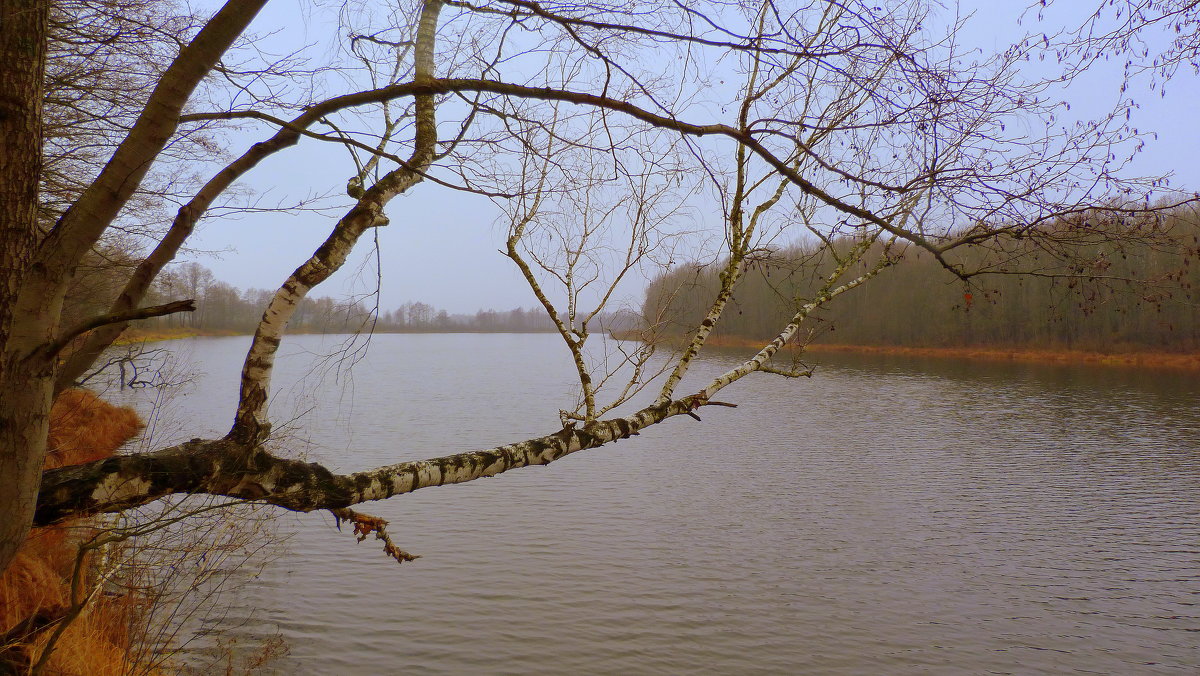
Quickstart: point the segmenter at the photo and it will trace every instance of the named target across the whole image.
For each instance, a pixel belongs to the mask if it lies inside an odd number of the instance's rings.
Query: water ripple
[[[370,542],[357,546],[318,515],[287,519],[294,555],[281,560],[234,602],[231,617],[255,618],[246,632],[278,628],[292,644],[283,673],[574,674],[864,674],[1195,673],[1200,667],[1200,427],[1196,386],[1189,378],[1086,367],[985,364],[836,357],[809,380],[750,379],[721,396],[742,406],[708,412],[703,423],[675,419],[628,442],[494,480],[425,491],[368,508],[391,520],[398,543],[425,557],[402,567],[390,565]],[[553,412],[570,401],[569,363],[544,361],[554,342],[550,336],[380,336],[348,388],[298,386],[334,410],[304,423],[318,457],[346,469],[494,444],[554,429]],[[236,353],[199,340],[191,348],[220,374]],[[284,359],[279,382],[303,382],[304,364]],[[210,378],[200,384],[212,401],[232,390]],[[698,378],[723,366],[711,360],[698,365]],[[296,339],[315,350],[318,336]]]

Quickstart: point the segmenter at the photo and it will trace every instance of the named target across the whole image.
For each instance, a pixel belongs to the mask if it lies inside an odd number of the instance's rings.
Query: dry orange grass
[[[1113,352],[1101,352],[1081,350],[1063,350],[1023,348],[963,347],[908,347],[813,344],[808,346],[809,351],[845,352],[926,357],[935,357],[999,361],[1013,361],[1047,363],[1078,363],[1194,370],[1200,369],[1200,353],[1147,352],[1143,351]]]
[[[97,460],[111,456],[120,446],[137,434],[143,425],[135,411],[128,407],[118,407],[105,402],[90,391],[81,389],[71,389],[63,392],[56,398],[50,414],[50,428],[45,468],[50,469]]]
[[[114,343],[116,345],[123,345],[146,342],[153,342],[203,336],[222,336],[245,335],[245,332],[240,332],[229,330],[185,328],[181,327],[147,328],[134,328],[126,329]]]
[[[1133,349],[1108,352],[1045,349],[1022,347],[914,347],[812,343],[805,348],[809,352],[834,352],[1000,361],[1014,361],[1044,363],[1081,363],[1175,369],[1200,370],[1200,353],[1152,352]],[[760,349],[766,341],[733,336],[710,336],[706,343],[709,347]]]
[[[75,563],[76,548],[67,525],[33,530],[12,563],[0,578],[0,635],[39,611],[59,612],[69,604],[69,579]],[[59,394],[51,411],[46,470],[109,457],[123,444],[139,432],[143,424],[132,409],[108,404],[89,391],[74,389]],[[129,669],[125,659],[130,605],[119,599],[106,599],[92,605],[67,629],[46,666],[49,673],[99,675],[124,673]],[[43,632],[30,648],[35,655],[49,637],[49,632]]]
[[[94,603],[66,629],[46,664],[45,671],[50,674],[67,674],[85,676],[122,676],[130,672],[132,666],[128,660],[128,614],[130,610],[122,599],[105,598]],[[39,652],[49,638],[48,632],[42,634],[34,644],[35,652]]]
[[[65,605],[67,601],[67,588],[63,583],[63,576],[44,561],[22,550],[16,556],[0,580],[0,627],[5,631],[14,626],[40,609],[57,608]]]

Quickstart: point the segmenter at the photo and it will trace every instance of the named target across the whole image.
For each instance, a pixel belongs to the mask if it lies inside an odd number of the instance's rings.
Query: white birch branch
[[[295,270],[270,301],[256,330],[242,370],[238,408],[228,437],[248,448],[254,448],[268,437],[271,429],[267,408],[270,380],[277,351],[284,331],[298,304],[312,288],[324,281],[341,267],[361,235],[369,229],[388,224],[383,208],[390,200],[420,182],[435,156],[437,136],[433,95],[419,93],[416,97],[416,124],[413,152],[407,164],[391,171],[366,190],[355,206],[337,223],[329,236],[307,261]],[[421,84],[432,79],[434,70],[433,55],[436,29],[441,0],[428,0],[422,9],[415,51],[415,81]]]

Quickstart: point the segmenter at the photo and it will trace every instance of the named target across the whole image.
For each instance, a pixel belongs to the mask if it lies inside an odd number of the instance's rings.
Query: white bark
[[[556,433],[511,444],[424,460],[400,463],[346,475],[336,475],[320,465],[275,457],[256,447],[248,447],[229,438],[216,440],[197,439],[152,453],[116,457],[90,464],[52,470],[43,476],[35,523],[44,525],[78,515],[122,511],[173,494],[206,494],[261,501],[296,511],[339,509],[368,501],[379,500],[428,487],[467,482],[523,467],[547,464],[567,455],[637,435],[641,430],[674,416],[687,414],[708,403],[695,396],[580,427],[566,427]]]
[[[341,267],[361,235],[369,229],[388,224],[383,208],[390,200],[422,181],[435,156],[437,137],[434,101],[432,94],[417,94],[413,151],[408,161],[400,167],[391,171],[363,193],[358,202],[335,226],[327,239],[307,261],[294,271],[272,298],[257,328],[243,366],[238,408],[229,436],[251,450],[265,441],[271,430],[267,408],[271,376],[277,351],[287,324],[299,303],[312,288],[324,281]],[[434,73],[434,49],[441,0],[427,0],[420,17],[415,54],[414,81],[419,85],[432,80]]]

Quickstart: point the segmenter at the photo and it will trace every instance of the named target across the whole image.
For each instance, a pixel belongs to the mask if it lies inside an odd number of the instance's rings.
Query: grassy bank
[[[849,353],[999,361],[1012,361],[1042,363],[1069,363],[1113,366],[1200,370],[1200,352],[1160,352],[1131,349],[1106,351],[984,346],[954,347],[916,347],[814,343],[807,346],[806,351],[812,353]],[[719,348],[759,349],[767,341],[734,336],[710,336],[706,345]],[[638,332],[614,333],[615,338],[626,340],[640,340]],[[791,345],[785,350],[795,350]]]
[[[1052,363],[1075,363],[1177,369],[1200,370],[1200,352],[1186,352],[1149,351],[1136,349],[1104,351],[1015,347],[980,346],[946,347],[918,347],[813,343],[806,348],[811,353],[833,352],[983,360]],[[126,331],[116,343],[123,344],[158,341],[203,336],[222,336],[243,335],[233,331],[201,330],[180,328],[147,330],[133,328]],[[734,336],[710,336],[706,344],[713,347],[750,349],[761,347],[766,341]],[[613,337],[629,340],[638,340],[641,336],[636,332],[618,332]]]
[[[222,336],[245,335],[239,332],[228,330],[215,330],[184,328],[159,328],[149,329],[132,327],[125,330],[113,344],[122,345],[197,337],[202,336]]]
[[[33,530],[0,580],[0,672],[24,673],[38,659],[79,596],[72,600],[71,579],[76,566],[79,542],[93,531],[86,522],[74,522]],[[137,600],[128,595],[118,596],[99,594],[65,628],[43,668],[44,673],[61,674],[114,675],[130,673],[128,628],[139,609]],[[51,469],[105,458],[140,431],[142,423],[133,409],[112,406],[85,390],[67,390],[56,399],[51,413],[49,447],[45,468]],[[91,562],[85,557],[81,566],[83,587],[94,587]]]
[[[1180,353],[1137,351],[1125,352],[1105,352],[1078,350],[1059,350],[1024,348],[964,347],[903,347],[814,344],[807,347],[810,353],[839,352],[965,359],[1051,363],[1073,363],[1160,368],[1200,370],[1200,353]]]

